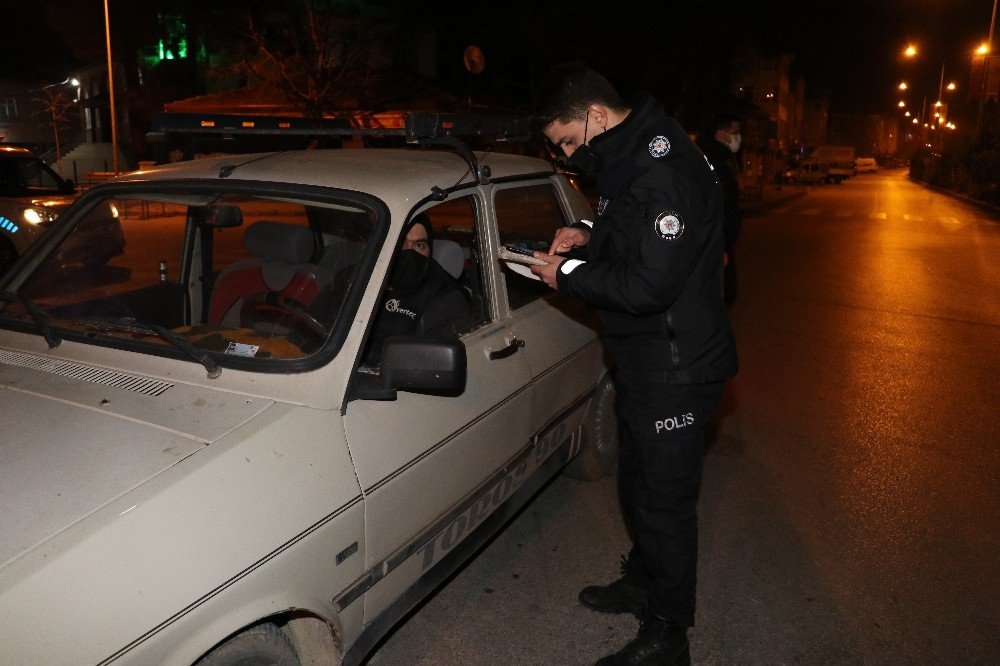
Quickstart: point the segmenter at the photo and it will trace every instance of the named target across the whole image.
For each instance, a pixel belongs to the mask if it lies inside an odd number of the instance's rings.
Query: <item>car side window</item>
[[[443,338],[456,338],[490,321],[489,300],[481,264],[476,219],[476,207],[472,196],[447,200],[422,211],[414,217],[404,231],[405,236],[393,240],[397,248],[384,291],[380,297],[362,364],[372,368],[381,365],[383,344],[391,337],[416,335]],[[423,237],[422,251],[408,245],[416,242],[409,237],[414,229],[413,238]],[[430,234],[426,230],[426,225],[430,225]]]
[[[422,212],[432,223],[434,235],[432,252],[435,259],[458,282],[470,305],[471,315],[467,320],[452,329],[460,335],[490,322],[489,300],[483,275],[476,210],[472,197],[462,197],[445,201]]]
[[[514,243],[538,250],[548,250],[557,229],[568,224],[553,188],[550,184],[534,185],[496,189],[494,199],[501,243]],[[502,262],[510,309],[515,310],[543,296],[551,291],[544,283],[518,274]]]

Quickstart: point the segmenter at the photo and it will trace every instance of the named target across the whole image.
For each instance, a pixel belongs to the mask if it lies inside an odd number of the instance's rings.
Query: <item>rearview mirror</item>
[[[215,205],[207,207],[202,223],[206,226],[214,228],[229,228],[241,226],[243,221],[241,208],[233,205]]]

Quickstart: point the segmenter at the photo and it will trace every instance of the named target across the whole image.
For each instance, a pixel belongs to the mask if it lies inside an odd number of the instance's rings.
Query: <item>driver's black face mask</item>
[[[567,163],[578,170],[585,175],[590,177],[594,177],[600,172],[603,167],[603,161],[600,155],[594,152],[588,144],[589,114],[589,108],[588,110],[585,122],[585,127],[584,142],[575,149],[571,156],[567,159]]]
[[[430,266],[430,258],[412,249],[400,251],[395,265],[390,273],[389,282],[393,289],[403,291],[415,289],[421,282],[427,273]]]

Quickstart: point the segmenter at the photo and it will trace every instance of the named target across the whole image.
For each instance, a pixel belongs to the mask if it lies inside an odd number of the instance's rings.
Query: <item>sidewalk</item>
[[[739,207],[744,217],[752,217],[763,214],[788,202],[806,195],[807,187],[788,184],[778,185],[770,184],[764,186],[761,198],[754,201],[747,201],[741,198]]]

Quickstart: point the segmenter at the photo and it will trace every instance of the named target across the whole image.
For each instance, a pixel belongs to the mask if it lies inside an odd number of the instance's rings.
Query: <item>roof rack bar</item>
[[[173,113],[160,113],[154,119],[151,133],[194,134],[316,136],[362,136],[383,137],[400,136],[411,142],[446,136],[459,137],[486,137],[506,141],[527,140],[530,134],[526,117],[511,115],[486,115],[455,113],[408,113],[388,120],[397,126],[372,127],[381,119],[369,117],[311,119],[275,116]]]

